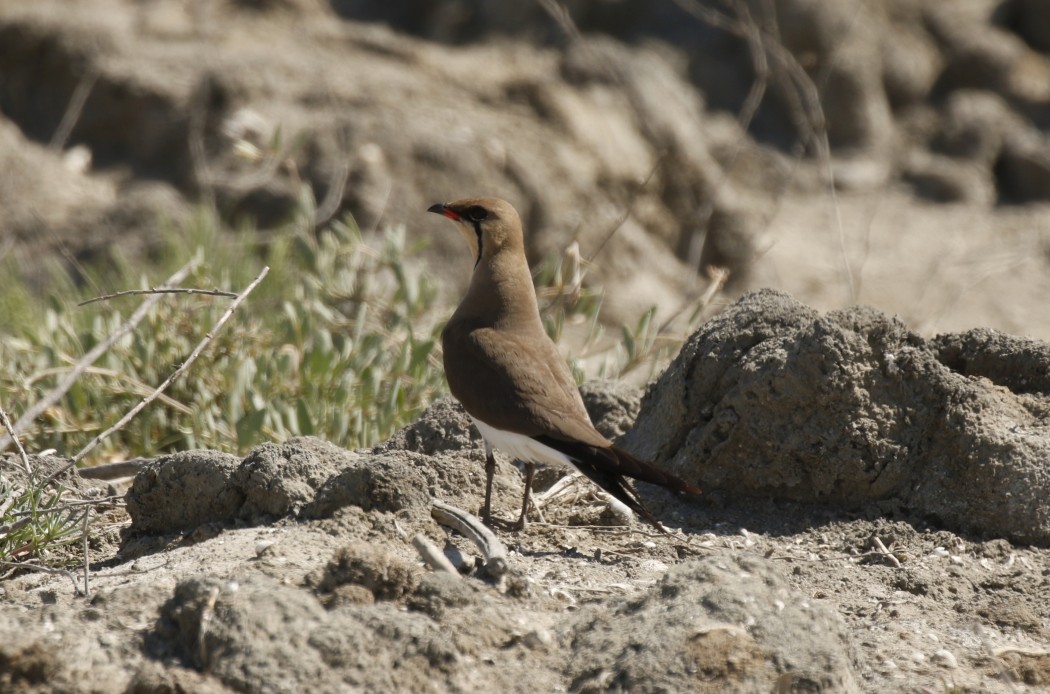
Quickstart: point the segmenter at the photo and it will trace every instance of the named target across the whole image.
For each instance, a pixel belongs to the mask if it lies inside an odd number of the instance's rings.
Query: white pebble
[[[958,667],[958,662],[953,653],[946,649],[940,649],[933,654],[932,661],[949,669],[954,669]]]
[[[257,557],[261,557],[267,554],[271,554],[275,551],[272,549],[276,544],[276,542],[272,540],[260,540],[255,543],[255,552]]]

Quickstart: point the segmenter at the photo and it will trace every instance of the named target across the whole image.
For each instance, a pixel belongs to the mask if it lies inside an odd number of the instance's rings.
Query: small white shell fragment
[[[272,540],[260,540],[255,543],[255,553],[258,558],[268,554],[272,554],[276,551],[272,548],[276,545],[276,542]]]
[[[931,659],[933,662],[949,669],[954,669],[958,668],[958,662],[953,653],[946,649],[940,649],[934,653]]]

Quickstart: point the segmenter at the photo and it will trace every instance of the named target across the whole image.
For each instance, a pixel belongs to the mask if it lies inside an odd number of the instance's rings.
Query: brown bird
[[[569,368],[543,327],[524,247],[522,225],[518,214],[510,204],[497,198],[472,198],[430,206],[428,210],[452,220],[472,250],[474,269],[469,289],[442,332],[444,366],[451,393],[459,400],[485,439],[487,480],[482,520],[491,525],[491,500],[495,461],[492,449],[497,449],[525,463],[525,488],[521,514],[515,528],[524,529],[536,462],[570,465],[663,532],[658,520],[646,509],[625,476],[682,492],[699,495],[699,489],[618,448],[594,428]]]

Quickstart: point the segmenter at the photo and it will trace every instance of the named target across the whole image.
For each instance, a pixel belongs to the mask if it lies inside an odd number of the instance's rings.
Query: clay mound
[[[896,320],[864,306],[820,315],[780,291],[751,292],[692,336],[675,361],[647,393],[638,422],[626,439],[632,451],[666,466],[709,491],[835,504],[850,509],[878,506],[917,514],[955,529],[1043,545],[1050,544],[1050,406],[1045,375],[1050,365],[1047,345],[983,330],[926,341]]]
[[[126,497],[134,535],[181,533],[209,523],[232,523],[239,520],[257,524],[280,517],[315,518],[329,517],[342,507],[355,506],[365,510],[394,511],[406,510],[429,514],[429,504],[426,457],[403,451],[367,457],[337,447],[320,439],[305,437],[291,439],[282,444],[263,444],[242,460],[228,454],[211,451],[193,451],[160,457],[138,473]],[[440,474],[440,466],[430,466],[429,474]]]
[[[428,515],[431,496],[474,510],[483,496],[483,445],[479,434],[460,405],[450,398],[434,402],[419,419],[370,451],[348,451],[316,437],[297,437],[280,444],[268,443],[255,448],[242,460],[230,454],[203,450],[181,452],[156,459],[140,471],[127,495],[127,506],[135,536],[189,532],[205,524],[243,522],[257,524],[284,517],[307,519],[328,518],[349,505],[366,511],[405,512]],[[621,435],[633,422],[640,400],[638,390],[615,382],[594,382],[583,387],[584,399],[598,428],[611,438]],[[510,463],[501,459],[496,478],[497,489],[520,494],[521,478]]]

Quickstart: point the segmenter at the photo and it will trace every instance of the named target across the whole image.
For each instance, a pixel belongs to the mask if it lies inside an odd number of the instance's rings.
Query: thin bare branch
[[[24,412],[22,416],[14,423],[13,433],[19,432],[62,397],[77,381],[81,374],[115,343],[132,330],[144,319],[150,310],[160,299],[161,295],[154,295],[146,298],[141,306],[120,326],[109,336],[97,345],[81,358],[58,385]],[[199,255],[192,259],[165,281],[165,286],[181,282],[200,264],[201,259]],[[12,440],[11,434],[5,434],[0,440],[0,451],[5,450]]]
[[[74,574],[68,570],[40,565],[24,562],[11,562],[0,559],[0,566],[16,570],[19,569],[26,569],[56,575],[62,575],[68,577],[73,585],[75,593],[80,594],[80,587]]]
[[[65,503],[61,505],[48,508],[44,508],[33,511],[26,511],[13,513],[11,517],[25,517],[49,514],[61,513],[82,507],[94,507],[109,503],[113,503],[123,501],[124,495],[113,495],[94,499],[81,499]]]
[[[92,66],[82,76],[75,89],[65,112],[49,144],[50,150],[59,151],[63,149],[83,111],[84,106],[99,77],[99,71]]]
[[[83,519],[82,536],[82,547],[84,556],[83,577],[84,588],[83,589],[83,595],[86,597],[90,595],[89,579],[90,571],[89,536],[89,521],[90,511],[84,513]]]
[[[124,296],[150,294],[190,294],[216,296],[232,298],[236,297],[237,293],[220,290],[208,290],[193,288],[177,288],[158,287],[149,289],[135,290],[127,290],[92,298],[78,303],[77,306],[83,306]]]

